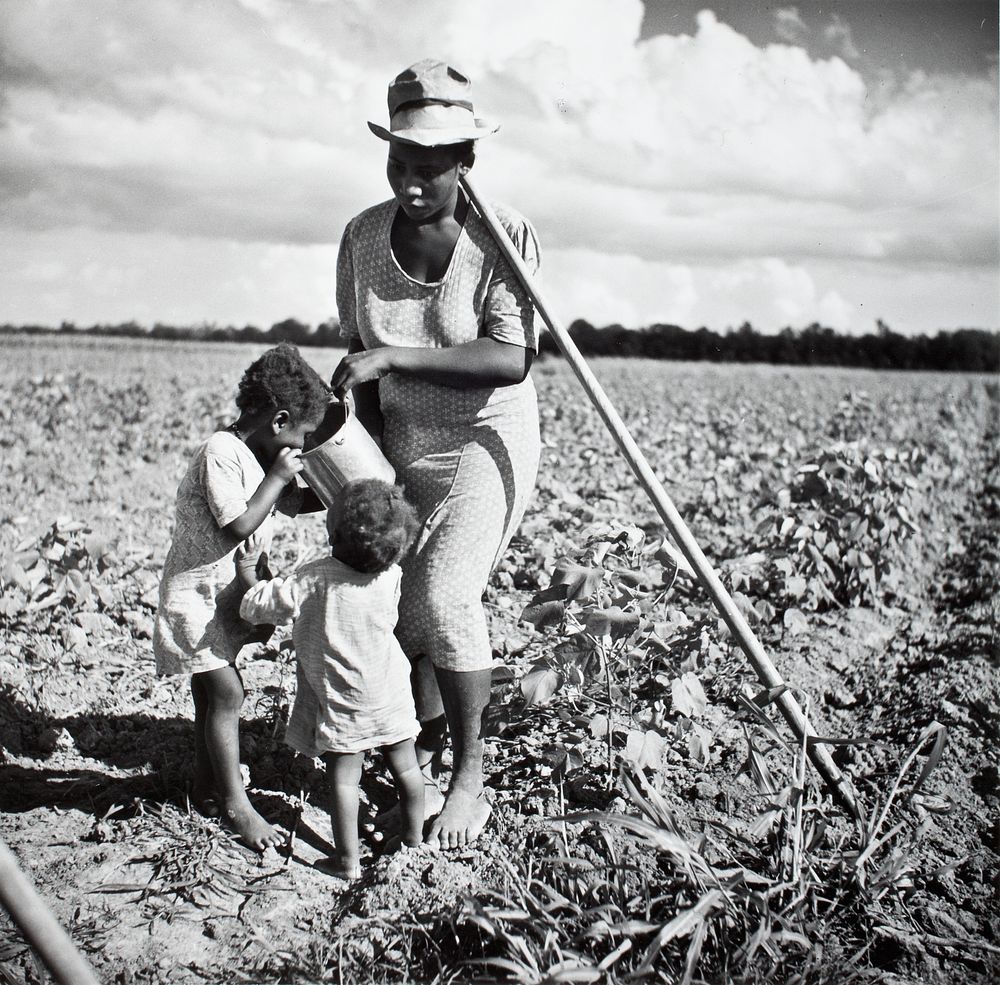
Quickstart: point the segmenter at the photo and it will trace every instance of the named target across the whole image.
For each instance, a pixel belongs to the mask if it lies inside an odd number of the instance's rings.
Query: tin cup
[[[380,448],[353,412],[348,401],[330,403],[320,427],[313,434],[300,458],[303,477],[327,508],[331,507],[340,489],[354,479],[375,478],[394,484],[396,476],[394,468],[383,455]]]

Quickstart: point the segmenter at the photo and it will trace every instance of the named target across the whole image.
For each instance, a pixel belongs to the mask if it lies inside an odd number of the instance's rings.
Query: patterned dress
[[[314,758],[328,752],[360,752],[414,738],[419,731],[410,686],[410,665],[394,634],[402,573],[396,564],[380,574],[361,573],[331,556],[306,564],[289,577],[260,582],[248,591],[241,604],[241,616],[250,622],[284,624],[292,621],[297,673],[296,697],[284,740],[299,752]]]
[[[247,444],[226,430],[211,435],[197,450],[177,491],[174,532],[161,580],[153,640],[157,674],[194,674],[218,669],[234,663],[239,651],[255,634],[254,627],[240,619],[239,610],[243,587],[237,578],[236,559],[270,551],[273,523],[270,514],[250,537],[241,542],[223,528],[245,512],[249,500],[266,475]],[[294,517],[301,504],[301,491],[292,483],[275,508]]]
[[[518,384],[494,388],[453,388],[391,373],[378,382],[384,422],[383,449],[424,524],[417,545],[405,561],[397,633],[410,659],[428,655],[437,668],[467,671],[489,669],[493,660],[481,598],[490,574],[521,519],[537,473],[540,446],[536,397],[530,377]],[[475,210],[471,206],[442,280],[426,284],[408,276],[390,250],[390,230],[398,205],[392,200],[364,211],[348,224],[341,242],[337,272],[337,300],[342,337],[360,340],[367,350],[381,346],[448,347],[485,337],[537,350],[536,314],[533,305]],[[495,211],[531,270],[538,269],[539,247],[531,224],[511,210],[498,207]]]

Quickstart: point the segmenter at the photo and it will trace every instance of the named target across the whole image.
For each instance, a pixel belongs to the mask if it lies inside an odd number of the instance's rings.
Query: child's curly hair
[[[417,532],[418,522],[414,508],[406,499],[401,488],[379,479],[358,479],[347,483],[340,491],[333,506],[327,513],[327,527],[331,543],[337,544],[339,557],[358,571],[366,573],[381,573],[403,558],[410,548]]]
[[[329,400],[329,390],[318,374],[302,357],[294,345],[283,342],[264,353],[247,368],[240,381],[236,401],[237,406],[243,413],[254,414],[264,411],[286,410],[294,425],[322,415]]]

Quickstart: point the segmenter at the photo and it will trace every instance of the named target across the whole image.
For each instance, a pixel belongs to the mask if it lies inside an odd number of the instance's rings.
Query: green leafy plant
[[[601,709],[588,723],[591,735],[606,742],[607,785],[613,783],[615,736],[622,735],[628,756],[642,765],[656,765],[665,743],[660,732],[644,723],[637,697],[639,686],[651,680],[651,650],[655,637],[655,616],[660,613],[678,570],[671,556],[657,547],[644,551],[645,533],[633,525],[592,527],[583,548],[574,556],[564,556],[557,561],[548,587],[536,593],[520,616],[543,634],[546,652],[537,657],[519,684],[527,705],[545,702],[563,685],[587,691]]]
[[[877,604],[892,585],[902,543],[918,530],[911,517],[909,502],[918,486],[917,476],[923,457],[918,449],[904,453],[891,449],[866,449],[859,445],[839,443],[800,465],[792,485],[780,489],[759,506],[767,512],[756,528],[763,547],[730,575],[734,591],[745,591],[772,600],[756,607],[756,616],[770,622],[778,608],[784,609],[786,625],[794,631],[801,628],[800,613],[838,606]]]
[[[110,567],[113,557],[111,547],[104,539],[94,535],[86,524],[64,517],[57,519],[37,541],[22,543],[4,559],[0,572],[0,614],[9,625],[32,622],[46,610],[57,609],[65,610],[82,607],[111,609],[115,604],[115,596],[108,581],[101,577]],[[50,620],[53,616],[49,613],[44,617]]]

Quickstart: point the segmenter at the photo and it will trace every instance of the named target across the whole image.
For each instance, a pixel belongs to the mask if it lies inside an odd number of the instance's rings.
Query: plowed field
[[[247,690],[241,749],[252,799],[290,837],[286,852],[257,858],[187,806],[193,714],[185,681],[155,678],[149,637],[177,482],[196,442],[232,419],[234,384],[259,347],[6,338],[0,350],[0,818],[0,836],[105,982],[625,981],[990,982],[1000,978],[1000,804],[997,611],[1000,505],[997,379],[969,376],[596,360],[593,368],[818,734],[843,770],[864,816],[853,822],[829,797],[792,736],[701,589],[671,562],[660,523],[565,364],[555,359],[535,363],[545,448],[538,488],[522,527],[487,591],[496,657],[486,770],[496,809],[480,844],[458,854],[382,854],[382,834],[365,825],[365,879],[350,888],[310,868],[329,838],[321,763],[297,759],[280,741],[294,685],[294,654],[278,638],[240,656]],[[322,550],[322,521],[310,517],[277,527],[275,567],[284,571]],[[44,982],[39,961],[0,914],[0,982]],[[375,762],[365,778],[366,809],[373,815],[392,795]],[[308,349],[304,354],[326,376],[341,354]]]

